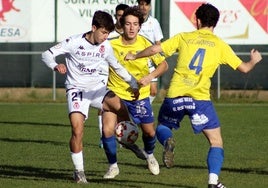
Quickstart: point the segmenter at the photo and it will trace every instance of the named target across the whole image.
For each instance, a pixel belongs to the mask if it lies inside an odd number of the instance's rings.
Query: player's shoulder
[[[155,23],[158,23],[159,25],[159,21],[154,17],[150,15],[147,20],[147,21]]]
[[[70,44],[68,45],[73,44],[80,43],[82,39],[86,37],[83,37],[87,34],[85,33],[81,33],[83,34],[75,34],[70,36],[63,41],[64,42],[67,44]]]
[[[79,34],[75,34],[70,36],[68,39],[73,40],[75,40],[84,39],[86,35],[86,33],[81,33]]]
[[[142,43],[146,44],[153,45],[153,42],[151,41],[146,37],[140,34],[138,34],[137,37],[137,43]]]
[[[113,31],[109,34],[108,39],[112,39],[120,36],[122,34],[115,30]]]
[[[109,36],[108,41],[113,42],[117,41],[117,39],[118,41],[121,35],[117,35],[117,36],[110,37]]]

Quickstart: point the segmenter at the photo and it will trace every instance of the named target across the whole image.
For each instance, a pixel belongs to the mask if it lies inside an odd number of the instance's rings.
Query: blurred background
[[[115,15],[115,8],[120,2],[132,6],[137,4],[136,0],[120,0],[116,1],[104,0],[9,0],[0,0],[0,88],[52,88],[52,93],[57,88],[64,88],[64,75],[57,74],[45,66],[41,59],[41,53],[58,42],[63,40],[71,35],[86,32],[91,29],[91,20],[96,10],[103,10]],[[220,11],[220,19],[216,28],[215,33],[231,45],[235,52],[243,61],[249,61],[249,51],[253,48],[257,49],[262,52],[263,58],[262,63],[257,66],[252,72],[243,75],[237,71],[233,71],[230,67],[225,66],[221,66],[212,79],[212,91],[216,98],[220,98],[222,92],[229,90],[243,90],[264,91],[268,90],[268,16],[267,12],[268,8],[268,0],[230,0],[226,1],[212,0],[208,1],[194,0],[152,0],[152,9],[151,14],[158,19],[163,30],[164,38],[162,41],[180,32],[195,30],[195,24],[194,13],[197,7],[204,2],[208,2],[217,7]],[[170,78],[176,61],[176,54],[167,59],[170,68],[167,73],[159,79],[159,84],[160,94],[163,94],[168,87]],[[59,57],[58,61],[64,62],[63,58]],[[55,100],[55,93],[53,97]]]

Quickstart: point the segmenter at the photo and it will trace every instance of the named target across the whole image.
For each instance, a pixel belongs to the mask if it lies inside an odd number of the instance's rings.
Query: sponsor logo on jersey
[[[99,51],[99,52],[103,54],[105,52],[105,48],[104,45],[101,45]]]
[[[92,74],[96,72],[97,70],[96,69],[92,69],[86,68],[84,64],[83,63],[79,63],[78,67],[80,71],[85,73]]]
[[[76,101],[73,105],[74,109],[79,109],[80,107],[79,103],[77,102]]]

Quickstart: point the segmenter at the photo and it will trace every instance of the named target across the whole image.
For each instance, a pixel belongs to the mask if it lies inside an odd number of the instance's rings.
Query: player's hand
[[[135,99],[133,100],[138,100],[140,93],[139,94],[139,89],[135,88],[132,88],[133,96],[131,96]]]
[[[135,60],[136,59],[136,55],[131,53],[132,52],[128,52],[124,59],[127,60]]]
[[[55,69],[53,70],[57,71],[61,74],[65,74],[67,72],[67,68],[66,68],[65,64],[59,64],[53,68]]]
[[[150,74],[142,78],[138,81],[139,85],[142,87],[146,86],[150,84],[153,78]]]
[[[255,63],[253,64],[256,64],[263,59],[262,58],[262,57],[259,51],[258,50],[252,49],[250,53],[251,60]]]

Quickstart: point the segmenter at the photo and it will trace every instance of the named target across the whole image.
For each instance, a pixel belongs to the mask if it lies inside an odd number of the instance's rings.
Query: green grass
[[[69,152],[68,144],[71,131],[67,114],[66,104],[15,103],[11,104],[5,103],[0,104],[0,146],[1,150],[0,161],[0,187],[11,188],[47,187],[51,188],[88,187],[136,187],[154,188],[163,187],[176,187],[180,188],[207,187],[207,178],[206,157],[208,149],[207,141],[202,134],[194,136],[187,117],[183,120],[181,129],[174,132],[176,141],[175,160],[175,168],[167,169],[162,165],[162,147],[158,142],[155,151],[155,156],[159,161],[161,170],[160,175],[156,176],[151,175],[147,168],[145,161],[137,159],[134,154],[127,150],[118,147],[118,162],[121,174],[112,180],[105,180],[101,178],[107,169],[107,161],[103,150],[98,148],[99,134],[97,123],[97,112],[94,108],[90,110],[89,120],[86,121],[84,140],[84,156],[85,170],[91,185],[78,185],[72,182],[73,167]],[[268,125],[268,104],[215,104],[221,123],[225,149],[225,160],[221,174],[221,179],[228,187],[239,188],[263,188],[268,187],[268,141],[267,137]],[[154,104],[155,113],[156,115],[160,105]],[[141,145],[140,137],[137,144]]]

